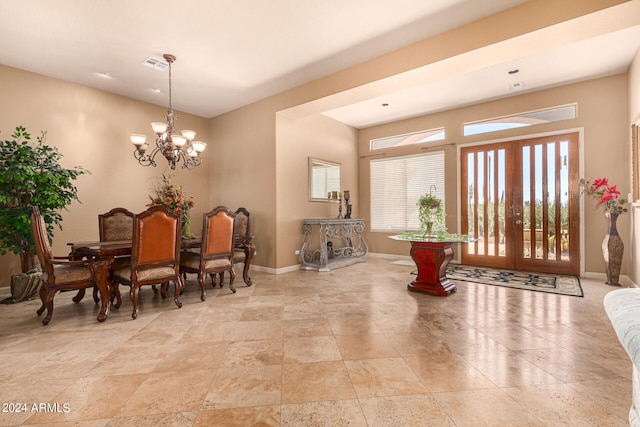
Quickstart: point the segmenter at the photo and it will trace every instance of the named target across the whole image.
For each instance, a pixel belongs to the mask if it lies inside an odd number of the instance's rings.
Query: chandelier
[[[171,65],[176,59],[175,55],[165,54],[163,56],[167,62],[169,67],[169,106],[165,118],[165,122],[152,122],[151,126],[156,136],[155,146],[151,152],[147,153],[149,145],[146,141],[147,136],[142,134],[134,134],[130,135],[131,141],[135,147],[134,156],[142,166],[156,166],[155,158],[158,153],[162,153],[168,162],[172,170],[175,170],[178,163],[182,162],[182,169],[193,169],[201,164],[201,154],[206,147],[206,143],[193,140],[197,132],[190,130],[177,130],[174,123],[176,119],[172,107],[171,72]]]

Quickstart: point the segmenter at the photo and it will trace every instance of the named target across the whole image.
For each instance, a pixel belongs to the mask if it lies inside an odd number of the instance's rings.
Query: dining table
[[[109,280],[109,270],[114,261],[117,257],[130,256],[132,252],[132,240],[119,240],[115,241],[84,241],[67,243],[71,248],[71,259],[88,259],[89,265],[91,271],[99,293],[101,305],[97,318],[97,322],[104,322],[108,317],[110,312],[111,298],[111,284]],[[190,249],[199,248],[201,244],[201,239],[197,237],[181,239],[181,249]]]

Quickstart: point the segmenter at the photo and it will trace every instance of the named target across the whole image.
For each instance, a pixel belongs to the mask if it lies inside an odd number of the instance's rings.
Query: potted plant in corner
[[[34,253],[34,244],[30,222],[32,206],[38,206],[47,226],[47,233],[50,239],[55,225],[61,230],[62,215],[57,211],[64,208],[74,200],[78,201],[77,190],[73,183],[78,176],[90,172],[78,166],[71,169],[64,169],[59,162],[62,157],[57,148],[45,145],[46,131],[42,131],[35,144],[31,144],[31,136],[23,126],[17,126],[11,140],[0,140],[0,254],[11,252],[19,255],[23,274],[33,270],[35,266]]]

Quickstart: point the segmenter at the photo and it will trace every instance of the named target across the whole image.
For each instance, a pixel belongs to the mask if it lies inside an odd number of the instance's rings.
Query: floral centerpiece
[[[592,183],[583,179],[580,182],[584,193],[592,197],[596,202],[596,207],[603,206],[609,222],[608,227],[609,229],[602,243],[602,250],[606,266],[607,284],[619,286],[619,278],[624,248],[622,240],[618,233],[616,224],[618,215],[627,212],[626,204],[628,203],[627,199],[620,197],[620,192],[615,185],[610,185],[607,178],[598,178]]]
[[[596,202],[596,207],[604,206],[605,212],[619,214],[627,212],[626,204],[629,202],[624,198],[620,198],[620,192],[618,190],[616,185],[609,185],[607,177],[594,180],[592,184],[590,181],[582,179],[579,184],[583,187],[583,192],[592,197]]]
[[[147,206],[159,205],[164,206],[171,212],[181,216],[182,224],[182,237],[191,237],[189,211],[194,207],[193,196],[187,196],[182,186],[174,186],[171,181],[171,176],[164,176],[163,174],[161,184],[154,186],[153,194],[149,195],[151,202]]]

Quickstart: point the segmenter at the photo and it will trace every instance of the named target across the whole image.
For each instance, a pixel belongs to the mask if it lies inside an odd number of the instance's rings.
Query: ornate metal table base
[[[300,256],[301,269],[326,272],[332,269],[346,266],[365,261],[364,257],[368,251],[367,245],[361,235],[365,228],[364,219],[303,219],[302,232],[305,238],[300,250]],[[318,226],[319,248],[315,249],[310,248],[314,226]]]

